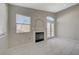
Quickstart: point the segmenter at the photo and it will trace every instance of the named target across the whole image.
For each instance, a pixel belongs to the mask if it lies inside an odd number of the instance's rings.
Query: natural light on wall
[[[18,14],[16,14],[16,33],[20,33],[29,32],[31,31],[31,25],[30,27],[31,23],[31,17],[26,16]]]

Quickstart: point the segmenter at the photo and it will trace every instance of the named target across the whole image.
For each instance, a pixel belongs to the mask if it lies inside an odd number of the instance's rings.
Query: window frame
[[[23,24],[21,23],[14,22],[16,23],[16,33],[27,33],[31,32],[32,28],[31,29],[32,24],[32,20],[31,16],[26,15],[22,14],[16,13],[17,16],[17,14],[20,15],[27,17],[30,17],[30,24],[25,24],[30,26],[29,32],[17,32],[17,24]]]
[[[50,16],[49,17],[52,17],[54,19],[54,21],[48,21],[48,19],[46,18],[47,19],[47,23],[49,22],[50,23],[50,37],[48,37],[48,33],[47,33],[47,37],[48,39],[53,38],[55,36],[55,20],[54,17]],[[54,24],[54,36],[52,36],[52,24]],[[48,17],[48,16],[47,16]]]

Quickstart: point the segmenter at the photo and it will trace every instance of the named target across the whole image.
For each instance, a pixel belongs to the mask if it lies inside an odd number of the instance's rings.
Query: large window
[[[54,36],[54,18],[50,16],[47,16],[47,37],[50,38]]]
[[[26,32],[30,32],[31,28],[30,29],[31,22],[31,18],[30,17],[18,14],[16,14],[16,33],[21,33]]]

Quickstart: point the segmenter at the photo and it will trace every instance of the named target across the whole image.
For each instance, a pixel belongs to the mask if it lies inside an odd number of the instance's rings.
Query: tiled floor
[[[7,54],[11,55],[9,54],[14,55],[70,55],[79,54],[79,41],[76,40],[66,39],[52,38],[54,39],[50,39],[46,42],[41,42],[37,43],[33,44],[35,43],[31,43],[20,46],[12,48],[11,48],[7,51],[8,53]]]

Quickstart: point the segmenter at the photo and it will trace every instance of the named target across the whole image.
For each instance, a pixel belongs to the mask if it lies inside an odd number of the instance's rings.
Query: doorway
[[[47,38],[49,39],[54,37],[55,36],[54,33],[54,29],[55,21],[53,17],[49,16],[47,16]]]

